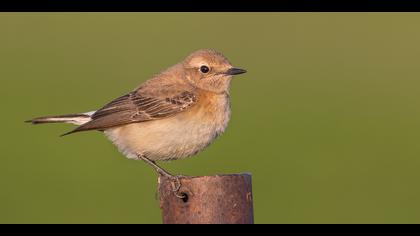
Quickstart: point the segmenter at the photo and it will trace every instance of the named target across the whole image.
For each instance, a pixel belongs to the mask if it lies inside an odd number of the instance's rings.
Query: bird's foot
[[[148,164],[155,168],[155,169],[159,174],[161,176],[168,178],[172,181],[172,191],[174,192],[175,196],[182,199],[186,197],[185,196],[184,194],[179,194],[179,191],[181,187],[181,183],[180,178],[184,177],[186,176],[178,175],[173,175],[168,172],[155,163],[155,161],[151,160],[144,155],[142,154],[137,154],[138,159],[140,159],[144,161]]]
[[[184,178],[187,176],[181,175],[172,175],[166,172],[167,173],[162,174],[161,172],[160,175],[170,179],[172,182],[172,191],[176,197],[181,198],[181,199],[185,198],[185,194],[181,193],[179,193],[179,191],[182,185],[180,178]]]

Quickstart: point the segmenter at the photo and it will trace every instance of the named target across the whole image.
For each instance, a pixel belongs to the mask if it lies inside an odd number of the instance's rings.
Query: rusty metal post
[[[251,179],[251,174],[229,174],[227,175],[204,176],[194,177],[180,177],[181,187],[178,193],[184,195],[184,198],[179,198],[171,191],[174,183],[170,179],[163,177],[159,177],[159,190],[160,206],[162,210],[163,224],[254,224],[253,213],[253,201]]]

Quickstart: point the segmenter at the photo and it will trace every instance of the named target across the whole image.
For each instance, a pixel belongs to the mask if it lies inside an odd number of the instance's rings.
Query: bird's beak
[[[247,71],[243,69],[237,68],[231,68],[227,70],[226,73],[228,75],[236,75],[246,73]]]

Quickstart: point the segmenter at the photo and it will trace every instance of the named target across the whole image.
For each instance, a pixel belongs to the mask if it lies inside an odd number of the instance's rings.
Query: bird
[[[152,166],[159,175],[176,180],[178,186],[174,187],[174,192],[180,188],[179,175],[173,175],[158,165],[157,161],[175,160],[193,156],[207,147],[226,130],[231,116],[231,107],[229,90],[233,76],[246,73],[245,69],[234,67],[222,53],[213,49],[201,49],[192,53],[180,62],[155,75],[130,92],[113,100],[98,110],[82,113],[39,117],[26,121],[34,124],[57,123],[71,123],[78,127],[60,136],[95,130],[103,132],[107,138],[111,140],[121,153],[130,159],[141,160]]]

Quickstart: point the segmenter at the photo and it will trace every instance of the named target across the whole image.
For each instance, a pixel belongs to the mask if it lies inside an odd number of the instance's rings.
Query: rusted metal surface
[[[181,187],[177,193],[186,195],[183,199],[179,198],[172,192],[174,181],[164,177],[159,177],[159,190],[160,206],[162,210],[163,223],[168,224],[253,224],[253,202],[251,178],[251,174],[231,174],[227,175],[204,176],[196,177],[180,177]]]

